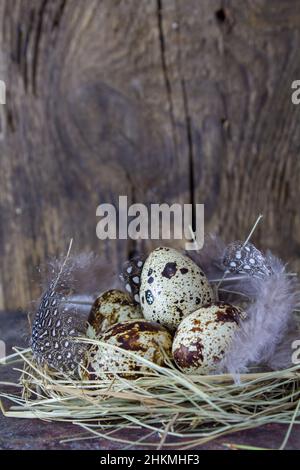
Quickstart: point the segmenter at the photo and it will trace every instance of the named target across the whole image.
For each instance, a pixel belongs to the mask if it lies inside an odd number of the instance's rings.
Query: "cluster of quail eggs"
[[[83,377],[93,380],[99,378],[104,373],[118,373],[126,378],[135,378],[148,371],[147,361],[137,361],[135,355],[161,366],[166,364],[167,357],[183,372],[189,374],[209,374],[215,371],[227,352],[245,314],[239,307],[216,301],[213,289],[204,273],[197,264],[187,256],[172,248],[160,247],[150,253],[147,259],[134,259],[126,263],[122,276],[126,292],[115,290],[105,292],[96,299],[89,317],[89,323],[96,336],[101,337],[102,343],[91,347],[85,360]],[[127,354],[123,350],[130,351],[136,355]]]

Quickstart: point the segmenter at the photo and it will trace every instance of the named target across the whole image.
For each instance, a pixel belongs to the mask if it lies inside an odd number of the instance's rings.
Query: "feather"
[[[140,300],[139,296],[141,277],[143,266],[146,259],[146,255],[138,254],[133,257],[124,263],[122,267],[122,271],[119,277],[124,285],[127,292],[131,295],[132,299],[135,304],[140,304]]]
[[[234,273],[229,273],[223,257],[231,251],[234,256],[233,246],[240,247],[240,242],[235,242],[227,247],[218,237],[211,235],[200,252],[190,255],[193,260],[204,270],[211,282],[218,283],[218,292],[223,301],[232,302],[233,296],[236,303],[242,305],[247,314],[247,319],[242,321],[229,349],[220,364],[217,372],[228,372],[233,374],[246,373],[253,367],[264,367],[277,370],[291,365],[292,351],[291,344],[293,340],[297,338],[297,326],[293,313],[299,303],[298,282],[294,277],[290,276],[281,260],[269,253],[260,259],[264,263],[259,266],[259,270],[252,270],[248,274],[244,272]],[[251,253],[261,253],[251,244]]]
[[[208,279],[211,281],[218,278],[224,274],[224,269],[222,265],[222,261],[224,252],[226,247],[225,243],[219,237],[214,234],[210,234],[205,237],[204,244],[203,248],[198,251],[187,251],[186,254],[188,256],[204,271]]]
[[[219,368],[231,373],[238,373],[247,372],[251,366],[265,365],[276,370],[283,367],[288,367],[291,363],[292,350],[288,337],[295,324],[293,313],[299,301],[297,290],[297,281],[287,273],[284,265],[279,259],[269,253],[265,260],[273,273],[263,278],[247,276],[234,282],[229,287],[229,291],[233,284],[236,291],[249,295],[251,299],[246,309],[247,319],[241,323],[240,328],[236,334],[231,347]],[[283,345],[285,345],[285,355],[281,354]]]
[[[49,271],[43,294],[39,302],[32,329],[31,345],[34,356],[39,364],[46,364],[50,367],[68,373],[76,373],[85,351],[85,347],[77,342],[74,338],[86,334],[87,324],[87,316],[91,308],[92,303],[96,296],[108,288],[117,287],[119,284],[117,276],[112,270],[111,265],[104,259],[92,253],[83,253],[76,256],[66,256],[68,258],[51,261],[49,265]]]
[[[59,278],[59,282],[64,284],[72,291],[74,295],[82,296],[93,298],[100,292],[109,289],[116,288],[119,286],[118,277],[112,268],[111,263],[104,258],[92,252],[84,252],[77,255],[69,256],[66,261],[61,258],[50,261],[48,270],[50,275],[46,286],[54,279]]]
[[[270,266],[268,266],[265,258],[261,252],[250,242],[245,243],[241,241],[235,241],[227,246],[224,252],[222,263],[229,272],[239,274],[244,274],[263,277],[272,273]]]

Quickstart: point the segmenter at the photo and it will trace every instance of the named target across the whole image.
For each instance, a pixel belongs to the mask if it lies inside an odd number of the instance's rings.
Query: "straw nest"
[[[132,351],[121,349],[122,354],[146,366],[147,370],[137,378],[129,380],[124,370],[104,373],[96,380],[78,380],[38,365],[34,360],[31,349],[15,349],[15,353],[2,361],[5,367],[12,367],[21,374],[17,383],[0,382],[0,408],[7,417],[36,418],[55,422],[59,421],[70,422],[81,428],[83,435],[69,436],[68,441],[81,439],[102,438],[121,443],[125,448],[141,447],[190,449],[227,434],[253,428],[272,423],[288,424],[281,448],[285,447],[294,424],[300,424],[300,364],[281,370],[272,371],[248,369],[248,373],[237,377],[230,374],[216,375],[186,375],[179,371],[165,354],[165,367],[150,362]],[[289,280],[292,274],[287,273],[279,260],[268,258],[273,265],[274,276],[265,280],[261,289],[261,282],[251,281],[254,292],[254,303],[250,304],[253,319],[259,316],[261,321],[253,322],[252,335],[256,332],[259,340],[254,350],[259,352],[261,344],[273,351],[274,342],[290,318],[286,312],[294,312],[296,329],[300,325],[299,304],[296,295],[298,287]],[[220,285],[225,276],[215,280],[218,291],[230,295],[238,295],[244,302],[243,293],[248,293],[249,279],[220,290]],[[77,339],[77,341],[108,348],[107,353],[113,355],[119,348],[90,334],[86,337]],[[213,245],[212,253],[206,252],[206,266],[211,267],[217,251]],[[131,438],[131,430],[141,429],[141,439]],[[268,331],[269,336],[259,336],[260,328]],[[249,349],[249,341],[244,345],[238,342],[239,348]],[[261,216],[260,216],[245,243],[247,243]]]
[[[22,418],[37,418],[49,421],[64,421],[73,423],[81,428],[84,434],[80,437],[71,437],[67,440],[94,438],[99,437],[122,443],[127,448],[133,445],[142,447],[146,445],[155,448],[166,448],[170,446],[182,449],[189,449],[230,433],[257,427],[270,423],[280,423],[290,425],[280,448],[284,448],[294,423],[300,423],[300,389],[300,364],[285,370],[273,372],[258,372],[241,375],[239,384],[235,383],[231,374],[200,376],[185,375],[179,371],[169,362],[167,367],[160,367],[129,351],[122,351],[148,366],[150,372],[134,380],[126,380],[120,376],[121,372],[109,378],[105,375],[98,381],[74,381],[68,377],[37,366],[33,359],[30,349],[15,349],[16,353],[6,359],[6,367],[12,367],[21,372],[19,382],[15,384],[1,382],[2,390],[0,397],[5,400],[5,405],[0,401],[1,410],[6,416]],[[131,441],[129,431],[124,438],[116,437],[115,431],[122,429],[143,429],[142,439]],[[115,346],[102,343],[99,339],[80,339],[114,349]],[[17,393],[5,393],[2,386],[16,387]],[[175,439],[175,444],[168,442],[170,435]],[[21,361],[22,367],[17,366]]]

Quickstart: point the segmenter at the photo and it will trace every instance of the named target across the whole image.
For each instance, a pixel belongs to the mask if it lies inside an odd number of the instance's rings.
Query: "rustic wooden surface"
[[[130,241],[100,243],[95,234],[97,204],[116,201],[119,194],[128,195],[129,202],[180,202],[205,203],[206,230],[217,230],[228,240],[244,237],[260,211],[265,215],[264,224],[257,230],[254,240],[261,248],[271,248],[298,269],[300,262],[300,214],[298,208],[300,176],[300,129],[299,125],[300,107],[291,104],[291,82],[300,78],[300,0],[122,0],[1,0],[0,5],[0,77],[7,83],[7,105],[1,106],[0,139],[1,170],[0,175],[0,309],[25,307],[40,294],[36,269],[48,256],[65,253],[71,236],[76,250],[89,249],[105,252],[116,268],[136,245]]]
[[[0,449],[102,449],[107,450],[124,448],[124,444],[103,439],[92,439],[70,443],[61,443],[61,441],[71,436],[77,436],[82,432],[72,424],[60,423],[49,423],[37,420],[4,418],[0,411]],[[227,444],[241,444],[272,449],[278,449],[282,443],[288,426],[273,424],[256,429],[237,433],[223,437],[199,447],[196,449],[209,449],[224,450],[228,449]],[[1,335],[7,344],[7,354],[11,353],[11,346],[26,346],[28,339],[28,331],[26,315],[19,312],[3,312],[0,316],[0,329]],[[294,427],[285,449],[300,449],[300,425]],[[15,374],[6,367],[0,366],[0,381],[10,381],[15,380]],[[139,429],[129,434],[126,430],[127,436],[134,441],[141,438],[145,433]],[[115,438],[124,438],[124,432],[115,433]],[[175,442],[168,439],[168,443]],[[133,446],[133,450],[140,448]],[[159,436],[156,440],[159,444]],[[1,390],[5,389],[0,385]],[[142,448],[147,449],[146,445]]]

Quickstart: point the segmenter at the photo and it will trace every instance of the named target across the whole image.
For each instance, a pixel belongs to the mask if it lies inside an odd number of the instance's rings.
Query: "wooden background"
[[[260,211],[265,217],[253,240],[262,248],[271,248],[298,269],[300,265],[300,222],[299,199],[300,169],[300,107],[291,103],[291,82],[300,78],[300,0],[294,0],[26,0],[0,0],[0,78],[7,84],[7,105],[0,105],[0,261],[0,309],[26,308],[29,301],[39,295],[37,268],[47,257],[66,252],[70,237],[74,238],[75,250],[88,249],[106,253],[115,267],[136,247],[131,241],[101,243],[96,237],[96,206],[104,202],[117,202],[118,195],[127,194],[130,202],[185,202],[205,204],[206,230],[217,230],[227,240],[245,237]]]

